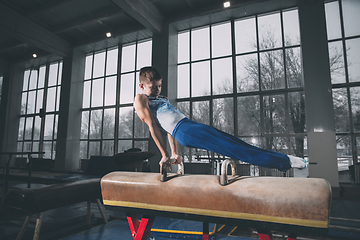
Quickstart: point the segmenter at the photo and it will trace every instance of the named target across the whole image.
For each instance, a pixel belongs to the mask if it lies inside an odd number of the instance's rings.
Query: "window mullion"
[[[115,117],[115,125],[114,144],[114,153],[118,153],[119,132],[119,123],[120,123],[119,119],[120,107],[119,108],[120,102],[120,93],[121,73],[121,63],[122,57],[121,59],[122,51],[122,44],[119,44],[118,47],[118,54],[117,77],[116,94],[116,98]]]
[[[238,136],[238,120],[237,122],[238,109],[237,104],[238,106],[237,99],[237,78],[236,51],[235,27],[235,23],[233,18],[231,21],[231,34],[232,54],[232,62],[233,68],[232,66],[233,82],[233,112],[234,132],[234,136]]]
[[[46,113],[47,104],[48,86],[49,76],[50,68],[50,64],[48,63],[47,62],[46,66],[44,83],[44,87],[43,102],[43,106],[41,116],[41,125],[39,151],[42,152],[44,151],[44,137],[45,131]]]
[[[209,105],[210,109],[209,113],[210,117],[209,115],[210,126],[214,126],[213,119],[213,111],[214,107],[213,98],[213,79],[212,62],[213,62],[212,55],[212,25],[209,25],[209,40],[210,44],[209,45],[210,57],[209,61],[210,69],[209,68],[210,74],[210,96]]]
[[[265,146],[264,145],[264,138],[263,140],[264,132],[264,109],[263,102],[264,94],[262,91],[262,86],[261,71],[260,66],[261,68],[260,61],[259,37],[258,15],[256,15],[255,18],[256,43],[257,47],[257,53],[258,74],[259,88],[260,114],[260,137],[261,147]]]
[[[282,39],[282,46],[283,64],[285,91],[287,92],[284,94],[285,108],[285,125],[286,129],[285,130],[286,134],[290,134],[289,129],[290,123],[289,104],[289,98],[287,90],[288,90],[287,72],[286,57],[285,40],[284,21],[283,16],[283,11],[281,10],[279,14],[280,14],[281,35]],[[288,148],[289,150],[291,145],[290,141],[290,138],[284,141],[287,143]]]
[[[100,141],[100,156],[104,155],[103,154],[103,148],[104,134],[103,136],[104,130],[104,126],[105,108],[105,97],[106,85],[107,75],[106,77],[107,61],[108,49],[106,49],[105,52],[104,68],[103,77],[103,88],[102,111],[101,124]]]
[[[35,96],[34,111],[32,127],[31,140],[32,144],[31,142],[31,149],[33,150],[34,135],[35,129],[35,120],[37,115],[36,111],[37,105],[38,86],[39,76],[39,68],[36,69],[38,73],[37,76],[36,82],[36,86],[34,92],[35,90]]]
[[[189,60],[190,58],[189,67],[189,95],[190,99],[189,104],[190,112],[189,110],[190,118],[191,119],[193,119],[192,114],[193,113],[192,106],[192,73],[192,53],[191,55],[192,47],[192,41],[191,43],[192,37],[192,29],[190,29],[189,34]]]
[[[135,97],[136,91],[136,75],[137,71],[136,73],[137,68],[138,46],[138,41],[136,41],[135,46],[135,62],[134,66],[135,64],[134,75],[134,90],[133,94]],[[136,117],[135,114],[135,110],[133,110],[133,117],[132,122],[133,120],[132,127],[132,147],[134,148],[135,129],[136,121],[135,122]]]

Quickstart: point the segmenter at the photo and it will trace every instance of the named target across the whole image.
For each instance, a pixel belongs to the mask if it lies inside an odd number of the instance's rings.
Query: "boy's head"
[[[139,77],[140,81],[139,85],[145,95],[156,97],[159,96],[160,92],[161,92],[162,78],[161,74],[153,67],[144,67],[140,69]]]
[[[149,66],[150,67],[144,67],[140,69],[140,83],[146,84],[152,81],[157,81],[162,80],[162,77],[160,73],[153,67]]]

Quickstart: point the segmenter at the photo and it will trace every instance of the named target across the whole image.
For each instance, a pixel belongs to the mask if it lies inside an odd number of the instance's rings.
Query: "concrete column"
[[[331,83],[329,58],[325,17],[324,0],[299,0],[299,12],[300,30],[302,55],[306,110],[306,124],[308,141],[309,161],[310,161],[309,172],[310,177],[323,178],[330,182],[332,187],[339,187],[339,183],[337,163],[336,137],[335,130]]]
[[[81,110],[83,98],[83,84],[85,68],[85,62],[86,54],[78,50],[74,50],[72,56],[64,58],[63,63],[62,83],[61,90],[58,128],[57,145],[55,164],[55,169],[59,171],[79,171],[79,154],[80,144],[81,122],[81,118],[82,114]]]
[[[3,148],[3,146],[6,142],[4,138],[5,136],[5,131],[6,127],[5,124],[7,115],[6,115],[8,107],[9,89],[10,83],[9,74],[6,69],[2,69],[1,66],[1,62],[0,64],[0,73],[2,74],[3,78],[1,94],[0,107],[0,118],[0,151],[3,151],[5,146]],[[0,154],[0,163],[2,163],[2,159],[8,159],[7,156],[3,155]]]
[[[177,91],[177,73],[178,51],[178,33],[176,29],[171,25],[169,27],[169,32],[168,37],[169,41],[168,46],[169,46],[168,51],[168,96],[171,103],[175,106],[176,106]]]
[[[23,79],[24,69],[21,64],[11,65],[9,72],[4,75],[3,90],[2,100],[1,107],[1,133],[0,137],[2,138],[1,143],[1,147],[0,151],[7,152],[17,152],[17,145],[19,125],[19,114],[21,111],[21,102],[23,83]],[[1,158],[3,163],[8,160],[8,156],[2,155]]]

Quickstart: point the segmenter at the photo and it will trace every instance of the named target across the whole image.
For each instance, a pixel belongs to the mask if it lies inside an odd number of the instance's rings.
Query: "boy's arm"
[[[149,105],[149,98],[142,94],[138,94],[135,98],[134,103],[134,107],[137,114],[140,119],[148,125],[150,133],[162,156],[162,158],[160,162],[159,161],[160,169],[160,173],[162,173],[163,165],[169,163],[170,157],[169,159],[169,154],[166,149],[164,143],[160,130],[150,110]]]
[[[177,142],[177,141],[172,135],[168,133],[168,139],[171,150],[171,159],[175,159],[176,161],[172,164],[180,164],[182,160],[182,157],[178,155]]]

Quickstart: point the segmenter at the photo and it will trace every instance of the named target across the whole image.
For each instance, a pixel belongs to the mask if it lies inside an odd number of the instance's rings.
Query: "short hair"
[[[158,81],[162,79],[162,77],[161,75],[154,67],[150,66],[148,67],[144,67],[140,69],[139,77],[140,81],[140,83],[144,83],[152,81]]]

